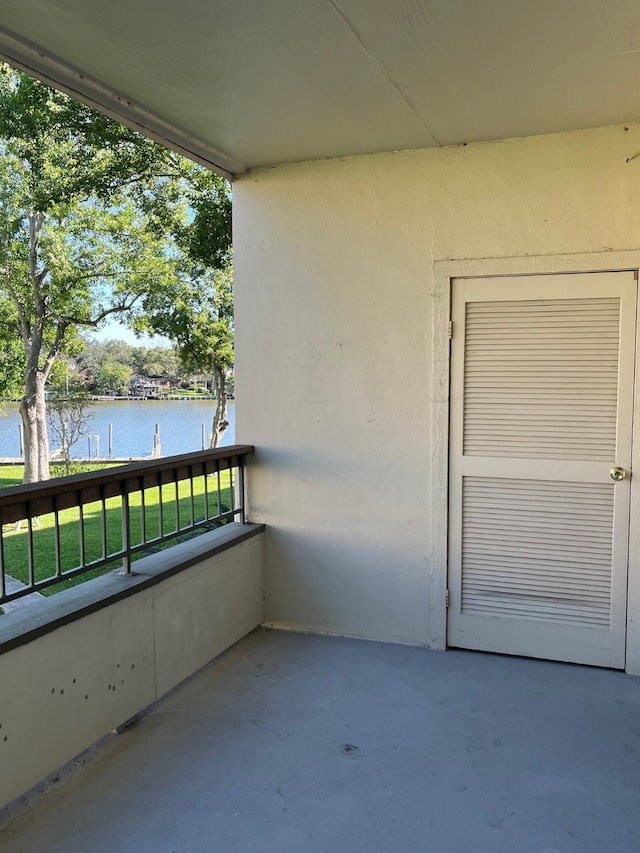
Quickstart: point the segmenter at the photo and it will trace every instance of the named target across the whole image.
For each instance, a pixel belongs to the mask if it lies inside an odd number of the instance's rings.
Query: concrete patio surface
[[[89,758],[0,824],[1,853],[218,853],[326,853],[330,851],[456,853],[637,853],[640,849],[640,679],[598,669],[459,651],[443,653],[396,645],[260,630],[250,635],[152,708],[135,724],[109,739]]]

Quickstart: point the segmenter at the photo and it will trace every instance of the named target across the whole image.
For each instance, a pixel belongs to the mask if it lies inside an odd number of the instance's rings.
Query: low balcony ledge
[[[115,571],[58,593],[50,598],[42,598],[26,607],[0,616],[0,655],[36,639],[64,625],[82,618],[158,584],[190,568],[213,558],[264,532],[264,525],[246,523],[228,525],[143,558],[135,563],[135,570],[129,574]]]

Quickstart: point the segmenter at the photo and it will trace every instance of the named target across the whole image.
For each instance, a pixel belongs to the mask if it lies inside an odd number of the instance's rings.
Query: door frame
[[[431,366],[432,393],[430,498],[431,514],[431,574],[430,581],[429,646],[445,650],[447,643],[448,528],[450,402],[449,398],[450,360],[451,283],[454,278],[463,278],[627,271],[635,272],[637,280],[640,269],[640,250],[560,255],[435,261],[433,265],[434,284],[432,292],[433,298]],[[640,676],[640,521],[630,525],[627,597],[626,656],[625,672]],[[636,327],[632,457],[632,471],[639,472],[631,481],[630,518],[640,520],[640,309]]]

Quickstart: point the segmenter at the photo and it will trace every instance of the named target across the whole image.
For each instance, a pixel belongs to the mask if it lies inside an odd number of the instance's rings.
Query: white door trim
[[[430,647],[446,649],[446,610],[448,535],[449,401],[450,347],[449,338],[451,279],[458,278],[631,270],[640,271],[640,250],[544,256],[434,261],[432,350],[431,369],[432,405],[431,432],[432,468],[430,479],[431,531],[430,626]],[[630,527],[627,611],[626,670],[629,674],[640,675],[640,522]],[[631,484],[631,519],[640,519],[640,394],[638,388],[640,377],[640,345],[636,350],[632,468],[635,474]]]

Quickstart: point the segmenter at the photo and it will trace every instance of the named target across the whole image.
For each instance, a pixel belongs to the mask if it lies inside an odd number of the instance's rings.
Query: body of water
[[[164,456],[197,451],[202,448],[202,432],[204,424],[205,440],[207,447],[215,406],[215,400],[182,400],[172,401],[150,400],[122,400],[124,401],[96,402],[91,406],[91,419],[85,436],[72,449],[72,456],[86,458],[90,447],[92,456],[107,457],[109,452],[109,425],[112,425],[112,457],[117,458],[142,457],[152,455],[155,430],[159,424],[160,452]],[[17,403],[5,403],[0,405],[0,457],[18,457],[20,453],[19,427],[21,420]],[[231,401],[228,406],[228,419],[230,423],[221,442],[222,447],[235,443],[235,406]],[[55,449],[55,443],[50,434],[51,450]]]

